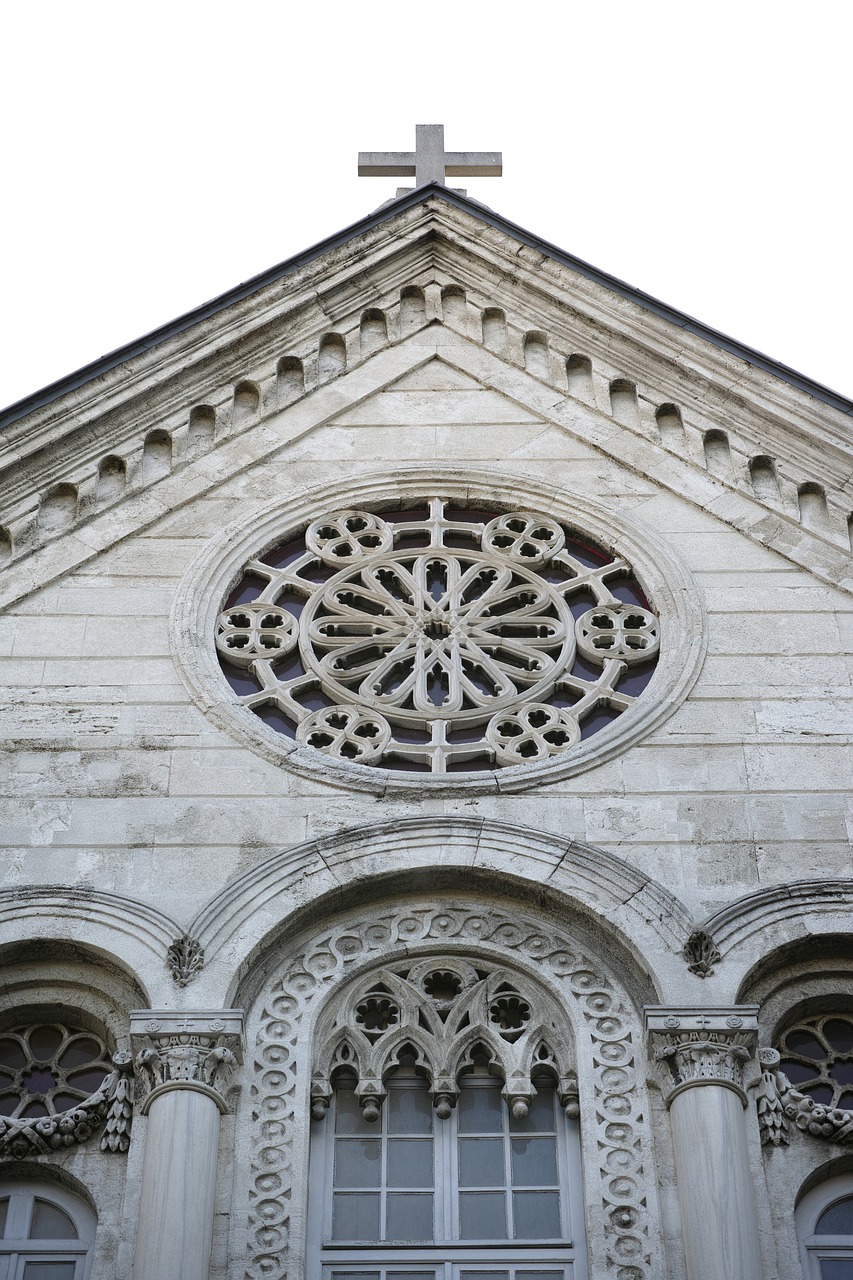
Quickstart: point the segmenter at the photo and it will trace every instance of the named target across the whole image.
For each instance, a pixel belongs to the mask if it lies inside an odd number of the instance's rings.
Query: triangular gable
[[[828,581],[849,584],[846,523],[850,508],[849,403],[838,407],[797,386],[715,343],[675,313],[643,306],[613,280],[538,246],[508,241],[509,227],[476,204],[437,189],[399,200],[343,237],[241,289],[131,355],[8,426],[0,442],[0,462],[7,464],[0,526],[6,529],[13,562],[5,568],[3,601],[12,601],[272,452],[283,442],[332,422],[353,429],[365,418],[364,398],[383,392],[383,410],[393,430],[395,396],[412,397],[435,390],[416,380],[430,377],[424,362],[438,354],[456,371],[459,421],[471,421],[464,396],[481,405],[498,392],[514,405],[489,411],[510,429],[543,418],[698,504]],[[118,473],[114,488],[102,485],[106,463]],[[330,333],[343,354],[336,366]]]

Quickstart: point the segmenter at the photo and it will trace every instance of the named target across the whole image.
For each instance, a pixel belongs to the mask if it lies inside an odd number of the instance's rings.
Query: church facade
[[[7,412],[3,420],[0,598],[5,856],[0,906],[0,1280],[842,1280],[853,1275],[853,888],[851,876],[851,403],[580,262],[434,181],[403,194],[348,231]]]

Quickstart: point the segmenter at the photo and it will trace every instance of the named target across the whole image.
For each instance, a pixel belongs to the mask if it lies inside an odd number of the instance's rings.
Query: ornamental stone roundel
[[[208,713],[265,755],[296,769],[362,789],[518,789],[600,763],[670,712],[694,680],[704,650],[701,608],[684,571],[650,533],[639,534],[585,499],[554,496],[491,477],[461,483],[443,474],[414,472],[396,480],[364,479],[265,510],[230,530],[191,567],[172,612],[175,653],[188,688]]]

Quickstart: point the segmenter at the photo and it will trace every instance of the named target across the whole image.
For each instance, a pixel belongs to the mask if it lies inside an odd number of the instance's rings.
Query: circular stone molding
[[[172,616],[173,649],[180,672],[195,702],[222,728],[260,754],[306,776],[361,790],[516,791],[601,764],[656,727],[684,699],[700,670],[705,644],[704,611],[688,573],[651,532],[630,526],[611,511],[586,498],[482,472],[471,475],[417,469],[397,477],[373,476],[317,489],[261,509],[233,524],[192,563],[176,595]],[[624,582],[628,600],[613,592]]]

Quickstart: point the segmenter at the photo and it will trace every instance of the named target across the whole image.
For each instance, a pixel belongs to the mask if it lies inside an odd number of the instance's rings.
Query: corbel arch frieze
[[[606,939],[591,943],[535,907],[489,901],[483,894],[439,891],[397,895],[327,916],[281,945],[272,964],[265,962],[247,1028],[257,1089],[243,1103],[252,1113],[239,1138],[252,1171],[248,1221],[246,1277],[285,1276],[298,1269],[304,1250],[308,1124],[315,1045],[344,986],[399,964],[410,973],[424,960],[451,965],[468,962],[516,976],[519,990],[540,988],[565,1015],[577,1069],[588,1225],[602,1260],[601,1275],[646,1280],[661,1274],[649,1101],[645,1087],[639,1002],[626,990]],[[327,1048],[341,1047],[343,1040],[326,1040]]]
[[[339,909],[340,905],[388,892],[391,877],[409,892],[422,885],[485,887],[492,894],[510,895],[519,902],[534,902],[555,915],[579,919],[588,928],[604,933],[612,946],[622,949],[628,966],[649,999],[659,999],[668,986],[668,967],[683,973],[682,949],[694,926],[686,906],[662,886],[615,855],[584,844],[515,824],[457,817],[408,818],[344,831],[273,854],[235,879],[202,909],[187,930],[199,942],[207,958],[205,981],[211,991],[217,987],[226,1003],[250,999],[261,957],[286,936]]]
[[[853,937],[850,921],[853,908],[853,879],[826,879],[811,881],[798,881],[776,886],[745,896],[715,912],[701,925],[701,929],[713,938],[724,962],[728,988],[735,1002],[742,1002],[744,995],[773,963],[774,954],[797,944],[808,942],[813,945],[819,938],[846,934]]]
[[[99,961],[115,966],[130,977],[148,1004],[160,998],[169,999],[173,985],[165,962],[169,946],[182,932],[177,924],[158,910],[129,897],[86,889],[68,889],[51,886],[0,890],[0,954],[7,948],[18,948],[27,942],[54,943],[58,946],[81,951]],[[155,988],[156,977],[162,973],[162,985]]]

